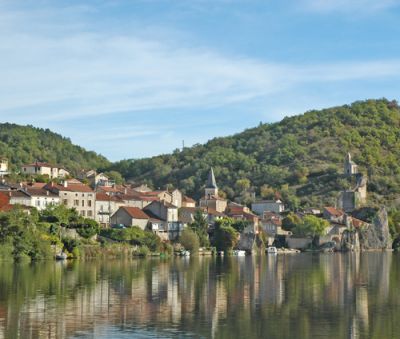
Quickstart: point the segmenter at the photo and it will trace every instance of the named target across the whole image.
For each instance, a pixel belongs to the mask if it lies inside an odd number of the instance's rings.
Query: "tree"
[[[235,188],[236,187],[238,191],[242,192],[250,188],[251,184],[250,180],[246,178],[242,178],[244,179],[238,179],[235,184]]]
[[[117,184],[123,184],[124,182],[124,180],[121,174],[118,172],[114,170],[109,171],[105,172],[105,174],[109,179],[113,181]]]
[[[290,213],[289,215],[282,220],[282,228],[287,231],[292,231],[297,225],[301,224],[302,221],[300,217],[297,215],[293,213]]]
[[[232,226],[232,219],[228,218],[224,218],[215,222],[214,241],[214,245],[218,250],[223,251],[229,251],[235,247],[239,239],[239,234]]]
[[[261,186],[260,190],[260,194],[263,199],[274,199],[275,194],[275,190],[267,185],[265,184]]]
[[[320,236],[324,235],[327,227],[329,226],[329,222],[325,220],[312,215],[309,215],[304,217],[301,223],[296,226],[293,230],[293,234],[300,237],[309,236],[313,237]]]
[[[200,244],[199,239],[199,238],[195,232],[190,229],[187,228],[182,231],[180,238],[180,242],[184,248],[192,253],[198,252]]]
[[[202,210],[198,209],[195,213],[193,218],[195,218],[193,222],[189,224],[189,228],[194,232],[197,234],[199,241],[201,247],[208,247],[210,243],[209,244],[208,227],[208,223],[206,218],[203,214]]]

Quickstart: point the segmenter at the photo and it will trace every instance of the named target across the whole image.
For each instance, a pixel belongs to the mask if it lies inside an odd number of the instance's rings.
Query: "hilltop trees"
[[[302,115],[286,118],[278,123],[261,125],[230,137],[216,138],[203,145],[196,145],[173,154],[138,160],[125,160],[112,165],[111,168],[121,172],[124,177],[152,184],[156,187],[164,187],[168,183],[181,187],[186,194],[199,198],[210,167],[213,167],[221,188],[226,194],[228,199],[239,197],[254,188],[256,193],[267,199],[274,198],[276,192],[282,193],[282,199],[292,207],[331,204],[346,183],[341,176],[344,153],[348,152],[352,153],[361,170],[368,174],[372,201],[384,195],[388,202],[400,192],[400,110],[397,103],[384,100],[369,100],[318,111],[311,111]],[[241,198],[247,203],[252,200],[246,195]]]

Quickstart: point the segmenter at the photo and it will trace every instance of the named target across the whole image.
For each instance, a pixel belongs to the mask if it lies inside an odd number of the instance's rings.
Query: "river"
[[[0,263],[0,338],[228,338],[400,338],[400,254],[377,253],[271,255],[259,257],[191,258],[51,262],[29,264]]]

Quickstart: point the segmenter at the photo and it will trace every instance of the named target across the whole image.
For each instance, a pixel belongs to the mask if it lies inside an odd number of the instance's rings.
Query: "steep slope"
[[[5,123],[0,125],[0,155],[8,158],[12,169],[19,169],[22,164],[31,162],[38,160],[62,165],[71,171],[74,171],[83,168],[97,168],[109,166],[109,161],[104,157],[93,152],[86,151],[84,148],[72,144],[70,140],[50,131],[51,130],[37,128],[30,126],[22,126],[14,124]]]
[[[400,192],[400,109],[396,102],[382,99],[364,101],[318,111],[311,111],[299,116],[285,118],[280,123],[264,124],[229,137],[216,138],[203,145],[197,145],[172,154],[137,160],[124,160],[112,165],[112,169],[119,171],[128,179],[137,182],[145,182],[157,187],[173,186],[182,188],[189,194],[199,197],[201,193],[209,168],[213,167],[220,187],[229,198],[241,197],[242,201],[249,202],[252,198],[252,191],[267,197],[273,195],[273,190],[279,191],[290,204],[315,205],[334,204],[339,190],[351,186],[350,182],[341,175],[344,157],[347,152],[352,152],[354,162],[359,164],[360,170],[369,175],[370,202],[392,202]]]

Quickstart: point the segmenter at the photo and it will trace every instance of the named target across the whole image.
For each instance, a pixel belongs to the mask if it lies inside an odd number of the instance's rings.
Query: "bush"
[[[200,244],[199,243],[199,239],[196,233],[189,229],[184,229],[180,237],[180,242],[184,248],[192,253],[198,252]]]

